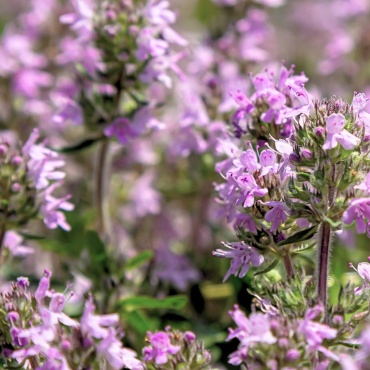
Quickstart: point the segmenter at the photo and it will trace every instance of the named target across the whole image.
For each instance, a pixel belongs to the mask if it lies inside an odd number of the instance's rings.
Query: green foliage
[[[187,304],[188,298],[183,295],[179,295],[175,296],[172,296],[161,299],[154,298],[149,296],[138,296],[130,297],[122,299],[117,302],[117,307],[129,312],[138,309],[170,309],[179,310],[183,308]]]
[[[308,228],[300,231],[288,237],[284,240],[280,242],[277,244],[279,247],[292,244],[301,243],[310,239],[314,236],[317,230],[317,225]]]
[[[128,271],[138,268],[152,259],[154,255],[154,252],[150,250],[146,250],[144,251],[139,253],[135,256],[130,259],[125,263],[124,268],[127,272]]]

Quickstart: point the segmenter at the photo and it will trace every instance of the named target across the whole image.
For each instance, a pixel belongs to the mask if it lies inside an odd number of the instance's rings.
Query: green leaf
[[[278,247],[283,246],[295,243],[303,242],[312,238],[316,232],[317,228],[317,224],[313,226],[304,230],[302,230],[290,236],[284,240],[277,244]]]
[[[150,250],[145,250],[127,261],[124,268],[127,270],[130,270],[135,269],[139,267],[153,258],[154,253]]]
[[[340,345],[344,346],[348,348],[355,349],[359,349],[361,346],[358,344],[342,342],[343,341],[338,341],[340,342],[335,342],[334,345]]]
[[[279,261],[277,258],[276,260],[275,260],[269,265],[264,269],[255,273],[254,276],[255,276],[266,273],[270,271],[275,268]]]
[[[139,310],[136,310],[129,313],[125,313],[124,319],[128,321],[127,322],[130,326],[132,328],[139,334],[143,336],[145,335],[147,331],[153,331],[157,329],[157,328],[154,321],[149,319],[144,313]]]
[[[90,138],[86,139],[74,145],[62,148],[49,148],[52,150],[56,152],[62,153],[69,154],[81,151],[92,146],[94,144],[100,141],[105,137],[103,136],[98,136],[100,137]]]
[[[326,218],[325,216],[324,221],[330,224],[330,226],[333,226],[331,227],[336,228],[341,225],[341,223],[343,222],[339,221],[336,222],[327,217]]]
[[[315,245],[316,247],[316,243],[311,243],[313,244],[309,244],[301,248],[297,248],[293,250],[293,253],[297,253],[297,254],[308,250],[314,247]]]
[[[310,174],[308,173],[302,172],[298,172],[296,175],[297,180],[300,181],[310,181]]]
[[[43,240],[47,238],[44,236],[39,235],[35,235],[23,232],[18,232],[18,234],[22,236],[24,239],[29,240]]]
[[[88,230],[85,234],[85,245],[89,251],[89,255],[93,269],[96,270],[96,273],[103,273],[108,264],[109,257],[106,250],[105,245],[100,238],[97,232],[92,230]]]
[[[186,305],[187,301],[187,297],[183,295],[176,295],[178,296],[173,296],[162,299],[157,299],[152,297],[146,296],[136,296],[122,299],[118,302],[118,306],[119,306],[127,311],[132,311],[138,309],[173,309],[177,310],[181,309]]]
[[[85,234],[85,239],[88,249],[92,252],[97,254],[104,253],[105,253],[105,246],[101,239],[100,238],[97,232],[92,230],[88,230]]]

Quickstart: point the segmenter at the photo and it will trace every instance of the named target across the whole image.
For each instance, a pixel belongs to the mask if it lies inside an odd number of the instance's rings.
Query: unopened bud
[[[8,147],[6,145],[2,144],[0,146],[0,155],[3,156],[7,153],[8,149]]]
[[[13,183],[11,186],[11,188],[12,192],[17,193],[21,190],[21,185],[18,183]]]
[[[13,311],[8,313],[8,317],[9,321],[15,322],[19,320],[19,316],[18,312]]]
[[[289,162],[293,165],[300,165],[301,161],[301,157],[296,153],[291,153],[289,157]]]
[[[299,351],[295,349],[292,349],[287,352],[286,357],[287,361],[294,361],[298,360],[300,356]]]
[[[192,332],[188,331],[184,333],[184,337],[185,341],[189,343],[193,342],[196,338],[196,335]]]
[[[324,138],[325,136],[325,129],[322,127],[316,127],[314,131],[315,136],[317,136],[319,138]]]
[[[29,287],[29,279],[26,277],[18,277],[17,280],[17,285],[22,288],[24,289],[28,287]]]
[[[14,156],[11,160],[11,164],[16,167],[20,166],[23,162],[23,158],[19,156]]]
[[[305,159],[309,159],[307,160],[313,159],[313,157],[314,157],[312,152],[308,149],[305,148],[300,151],[300,155]]]

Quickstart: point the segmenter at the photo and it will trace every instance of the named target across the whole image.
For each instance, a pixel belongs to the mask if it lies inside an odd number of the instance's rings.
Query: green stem
[[[109,148],[109,141],[110,140],[106,139],[101,142],[97,155],[97,158],[95,172],[95,201],[97,213],[97,230],[101,236],[105,241],[109,241],[109,238],[111,226],[109,210],[109,185],[110,171]]]

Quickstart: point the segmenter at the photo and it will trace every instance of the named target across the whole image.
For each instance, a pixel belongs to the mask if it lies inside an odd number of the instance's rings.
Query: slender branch
[[[332,242],[333,230],[328,222],[322,222],[320,226],[318,235],[317,274],[317,293],[318,301],[323,304],[325,312],[325,323],[328,324],[328,314],[327,310],[328,302],[328,283],[330,250]],[[330,174],[330,183],[328,188],[327,207],[327,213],[329,214],[331,209],[334,204],[336,195],[336,168],[335,164],[332,164]]]
[[[330,249],[332,238],[332,232],[330,224],[324,221],[320,226],[318,237],[318,248],[317,275],[317,291],[318,301],[322,303],[324,307],[325,313],[325,324],[328,320],[327,309],[328,292],[327,292],[329,265]]]
[[[290,279],[294,277],[294,270],[291,256],[288,250],[287,253],[284,255],[283,260],[287,276],[287,279]]]
[[[106,139],[101,142],[97,155],[97,158],[95,170],[95,201],[97,213],[97,229],[100,235],[105,239],[109,238],[111,225],[110,221],[109,206],[109,188],[108,190],[107,185],[109,178],[110,171],[109,148],[109,140]]]
[[[3,244],[5,236],[7,230],[6,229],[6,222],[5,222],[1,225],[0,230],[0,255],[1,255]]]

